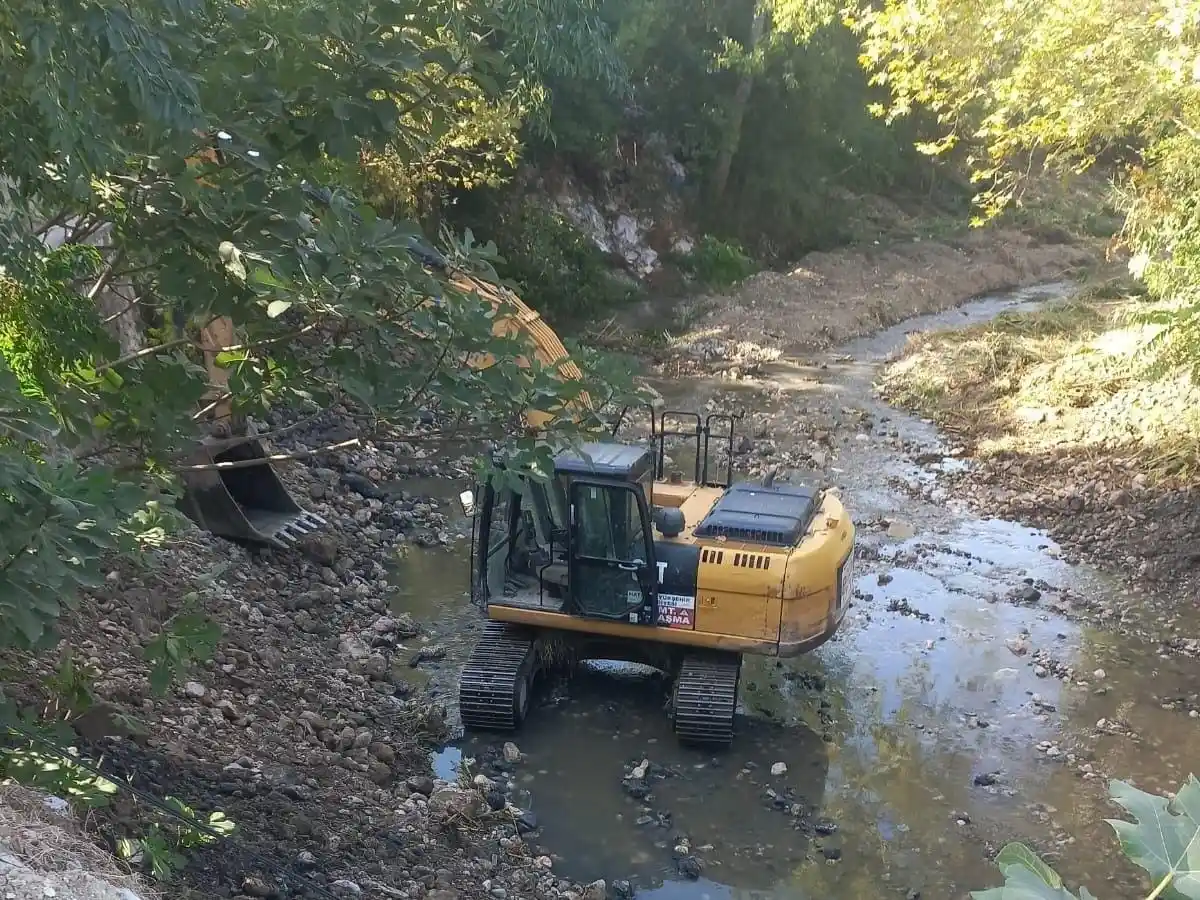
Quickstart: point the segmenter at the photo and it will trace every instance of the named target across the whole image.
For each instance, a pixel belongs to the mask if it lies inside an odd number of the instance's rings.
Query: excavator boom
[[[233,436],[242,429],[233,421],[228,371],[216,364],[221,349],[237,344],[233,320],[223,317],[212,320],[201,332],[210,387],[204,411],[213,426],[214,435],[202,441],[184,470],[185,494],[180,507],[199,526],[212,533],[239,542],[288,548],[302,537],[326,527],[326,520],[300,506],[280,479],[260,442],[252,435]],[[442,256],[424,245],[414,245],[410,251],[427,266],[438,269],[456,290],[477,295],[491,304],[495,312],[492,333],[499,337],[528,336],[532,344],[532,357],[542,366],[555,366],[563,380],[578,381],[583,375],[556,334],[537,313],[512,292],[487,283],[467,273],[452,269]],[[533,431],[542,431],[556,415],[552,411],[528,410],[524,413],[525,425]],[[481,370],[495,364],[495,357],[485,352],[472,355],[466,362]],[[590,396],[581,392],[570,407],[591,409]],[[523,356],[516,361],[522,369],[530,366],[529,360]]]

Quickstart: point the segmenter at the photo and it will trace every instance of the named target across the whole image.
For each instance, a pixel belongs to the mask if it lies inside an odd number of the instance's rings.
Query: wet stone
[[[626,794],[635,799],[644,799],[651,793],[650,788],[644,781],[637,779],[628,779],[623,783]]]
[[[827,819],[818,819],[813,826],[815,832],[819,835],[831,835],[838,831],[838,825],[831,820]]]
[[[406,783],[410,791],[427,797],[432,794],[435,786],[433,779],[427,776],[411,776]]]
[[[695,880],[699,879],[703,871],[703,867],[700,861],[694,856],[689,855],[679,858],[676,862],[676,869],[680,875],[691,880]]]
[[[536,831],[539,826],[538,820],[536,814],[532,811],[527,810],[520,813],[516,820],[516,826],[518,833],[524,835]]]

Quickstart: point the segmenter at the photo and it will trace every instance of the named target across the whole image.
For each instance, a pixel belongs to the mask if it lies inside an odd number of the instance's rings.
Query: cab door
[[[638,484],[584,479],[571,481],[569,490],[570,528],[569,587],[572,613],[584,616],[623,621],[650,621],[653,617],[643,616],[643,608],[655,609],[657,596],[658,575],[649,510],[644,493]]]

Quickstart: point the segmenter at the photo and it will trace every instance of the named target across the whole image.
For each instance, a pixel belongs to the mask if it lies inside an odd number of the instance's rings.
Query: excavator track
[[[732,743],[741,661],[741,656],[711,657],[687,656],[683,661],[674,687],[674,729],[678,738],[687,743],[727,746]]]
[[[512,731],[521,725],[529,706],[529,693],[534,673],[535,651],[535,636],[527,630],[501,622],[489,621],[460,675],[459,700],[460,713],[464,726],[471,729],[494,731]]]

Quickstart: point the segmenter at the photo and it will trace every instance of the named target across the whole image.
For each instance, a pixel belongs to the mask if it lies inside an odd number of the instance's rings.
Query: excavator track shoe
[[[481,637],[464,667],[460,676],[459,699],[460,714],[465,728],[492,731],[512,731],[521,725],[529,706],[529,693],[534,674],[535,644],[533,636],[526,630],[504,623],[491,621],[486,624]]]
[[[674,688],[674,731],[681,742],[696,744],[729,746],[732,742],[741,662],[740,657],[727,658],[694,656],[684,658]]]

